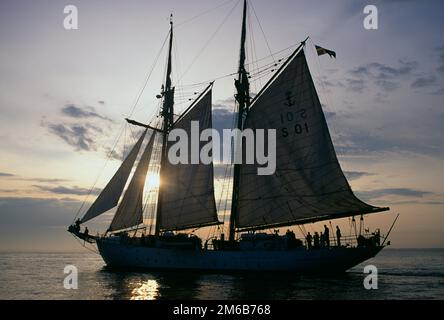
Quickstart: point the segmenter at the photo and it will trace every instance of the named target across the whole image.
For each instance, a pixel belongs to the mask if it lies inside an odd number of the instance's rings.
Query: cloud
[[[94,143],[94,132],[103,132],[100,128],[95,126],[86,124],[82,125],[78,124],[58,124],[48,123],[46,125],[51,133],[57,136],[71,146],[75,147],[78,151],[79,150],[89,151],[97,149]]]
[[[427,77],[419,77],[411,84],[411,88],[422,88],[436,85],[437,81],[437,78],[434,76],[429,76]]]
[[[232,96],[225,99],[218,100],[216,106],[221,106],[225,108],[227,108],[229,106],[233,106],[235,104],[235,100],[234,96]],[[251,93],[250,94],[251,96]]]
[[[389,203],[392,205],[404,205],[408,204],[423,205],[444,205],[444,201],[430,201],[412,200],[402,200],[400,201],[390,201]],[[375,203],[387,203],[387,201],[375,201]]]
[[[444,45],[441,46],[436,48],[435,47],[435,51],[439,54],[439,63],[441,64],[437,69],[438,72],[440,73],[444,73]]]
[[[437,95],[444,95],[444,88],[440,88],[442,89],[439,89],[433,92],[432,94]]]
[[[112,120],[106,117],[99,114],[91,107],[87,107],[83,108],[79,107],[74,104],[68,104],[62,108],[61,112],[66,116],[74,118],[99,118],[108,121],[112,122]]]
[[[400,80],[410,75],[417,69],[418,63],[415,61],[409,61],[399,60],[397,67],[390,66],[376,62],[369,63],[361,66],[356,67],[349,71],[350,75],[358,79],[348,79],[347,83],[350,90],[361,92],[364,87],[364,81],[370,80],[379,88],[385,91],[393,91],[399,88],[399,84]]]
[[[395,196],[406,197],[421,198],[428,195],[433,195],[433,193],[431,192],[413,189],[407,188],[385,188],[381,189],[377,189],[369,191],[356,191],[356,194],[365,201],[368,201],[381,198],[388,196]]]
[[[321,85],[325,85],[323,86],[327,87],[338,88],[336,87],[344,88],[345,86],[341,81],[335,80],[336,81],[327,80],[326,77],[321,77],[323,78],[321,84]]]
[[[363,79],[346,79],[347,87],[348,90],[357,92],[362,93],[364,88],[365,88],[365,84]]]
[[[16,175],[12,174],[3,172],[0,172],[0,177],[13,177]]]
[[[76,251],[80,249],[78,244],[66,230],[67,226],[71,224],[83,202],[68,198],[64,199],[19,197],[5,196],[0,198],[0,251],[7,251],[44,252],[48,251],[57,252]],[[104,217],[92,222],[90,230],[105,230],[107,223],[103,221],[107,218],[105,214]],[[88,207],[87,203],[84,208]]]
[[[80,195],[99,194],[101,190],[97,188],[91,189],[81,188],[76,186],[72,187],[65,187],[61,186],[53,187],[47,186],[35,185],[33,186],[43,191],[61,195]]]
[[[332,118],[336,116],[337,114],[336,112],[324,111],[324,114],[327,120]]]
[[[231,108],[225,105],[219,104],[217,104],[213,106],[213,127],[221,133],[223,129],[229,129],[233,128],[234,112],[233,114],[232,107]]]
[[[360,123],[356,122],[358,118],[349,118],[350,120],[340,117],[335,117],[335,128],[341,127],[340,132],[332,131],[335,148],[340,155],[360,155],[371,156],[376,154],[391,153],[411,153],[425,155],[442,156],[444,149],[442,145],[442,135],[436,134],[437,128],[440,128],[443,116],[438,113],[429,121],[427,126],[423,126],[419,128],[415,128],[414,134],[404,134],[405,128],[413,124],[412,120],[408,119],[398,123],[391,123],[381,124],[377,127],[368,127],[368,123]]]
[[[364,176],[374,175],[371,173],[366,172],[350,171],[344,171],[344,173],[346,177],[349,181],[354,180],[356,180]]]
[[[48,183],[60,183],[69,181],[68,179],[52,178],[20,178],[20,180],[33,181],[33,182]]]
[[[5,177],[10,179],[11,180],[27,181],[45,183],[58,183],[65,182],[69,181],[67,179],[55,178],[46,178],[26,177],[22,177],[14,174],[2,172],[0,172],[0,177]]]
[[[23,190],[15,189],[0,189],[0,193],[12,193],[17,194],[23,192]]]
[[[388,151],[397,148],[398,143],[389,142],[388,138],[381,138],[377,136],[373,135],[362,130],[362,128],[355,129],[349,129],[336,138],[336,142],[335,147],[340,154],[366,154],[370,152]]]
[[[399,88],[399,84],[395,82],[384,79],[379,79],[375,81],[375,84],[385,91],[393,91]]]
[[[407,61],[399,60],[399,67],[393,67],[383,64],[375,62],[370,63],[363,66],[356,67],[350,71],[351,74],[358,77],[367,76],[377,79],[391,79],[409,74],[417,68],[418,64],[416,61]]]
[[[24,197],[0,197],[0,216],[2,221],[1,226],[4,227],[11,225],[26,226],[24,225],[35,226],[37,225],[42,226],[67,225],[72,218],[71,215],[78,209],[80,202],[70,201],[64,201],[56,199],[48,199]]]
[[[214,177],[217,179],[231,178],[232,170],[233,166],[229,164],[217,163],[215,163],[214,166]]]
[[[123,161],[126,157],[128,152],[129,152],[128,150],[124,150],[124,148],[117,149],[117,147],[113,149],[106,147],[105,150],[105,152],[107,156],[107,158],[119,161]]]
[[[328,111],[328,107],[324,104],[321,104],[321,105],[323,109],[324,114],[327,119],[330,119],[336,116],[337,114],[337,113],[332,111]]]
[[[61,119],[46,120],[44,116],[40,126],[46,127],[50,133],[56,136],[77,151],[101,151],[107,154],[110,152],[98,141],[103,141],[104,136],[106,138],[114,126],[114,121],[96,112],[94,108],[90,107],[80,107],[74,104],[67,104],[61,110],[61,112],[65,117]]]

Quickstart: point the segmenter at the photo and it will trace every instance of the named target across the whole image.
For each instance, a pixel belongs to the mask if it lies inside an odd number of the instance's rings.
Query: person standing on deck
[[[310,233],[309,231],[306,237],[307,247],[309,250],[312,249],[312,235]]]
[[[314,248],[317,249],[319,248],[319,236],[318,232],[315,232],[314,236],[313,240],[314,238]]]
[[[338,225],[337,227],[336,225],[336,229],[337,243],[338,247],[342,246],[341,245],[341,241],[340,243],[341,237],[341,232]]]
[[[324,226],[324,236],[325,244],[327,248],[330,247],[329,234],[329,229],[325,224]]]

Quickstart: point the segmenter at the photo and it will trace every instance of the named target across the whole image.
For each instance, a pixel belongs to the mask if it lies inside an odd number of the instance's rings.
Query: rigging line
[[[177,28],[198,18],[208,13],[226,5],[227,4],[232,2],[235,0],[228,0],[217,6],[204,11],[192,17],[177,24],[176,24],[175,28]]]
[[[97,176],[93,184],[89,190],[75,216],[72,222],[73,224],[78,217],[79,217],[80,213],[85,205],[87,200],[92,193],[93,189],[94,190],[97,183],[106,166],[111,158],[122,135],[124,127],[125,127],[126,123],[123,123],[119,131],[119,134],[115,140],[113,144],[113,148],[108,152],[107,158],[104,165]]]
[[[273,63],[269,64],[256,68],[258,69],[251,70],[249,71],[250,77],[250,78],[253,77],[257,76],[264,72],[271,70],[274,68],[277,68],[280,64],[280,62],[275,64]]]
[[[176,66],[173,71],[177,79],[175,87],[175,96],[178,96],[180,100],[181,99],[186,99],[187,97],[187,93],[182,90],[176,90],[176,85],[180,86],[181,84],[181,78],[180,80],[179,76],[181,73],[182,68],[182,64],[180,59],[178,47],[178,42],[177,37],[174,37],[173,42],[174,40],[174,44],[173,48],[174,52],[174,57],[176,64]]]
[[[92,249],[86,246],[85,241],[82,243],[82,241],[80,241],[80,239],[73,235],[72,235],[77,242],[86,249],[94,253],[99,254],[98,250],[94,249]]]
[[[248,19],[249,35],[249,39],[250,43],[248,48],[250,52],[251,56],[251,60],[256,60],[257,58],[256,53],[255,55],[255,50],[254,31],[252,25],[252,21],[251,17],[250,10],[247,11]],[[255,82],[254,87],[254,92],[257,92],[257,85]],[[253,67],[256,65],[257,68],[258,66],[257,62]]]
[[[170,33],[169,31],[165,38],[161,47],[150,70],[140,91],[133,106],[129,115],[130,118],[133,114],[134,110],[136,107],[145,89],[152,74],[154,70],[158,60],[164,48]]]
[[[89,190],[83,201],[74,218],[72,222],[73,223],[79,216],[86,203],[88,198],[90,197],[102,174],[108,163],[113,157],[113,155],[120,140],[122,136],[123,133],[124,135],[124,139],[126,139],[126,129],[127,123],[123,123],[121,127],[120,128],[119,133],[113,144],[113,146],[108,153],[107,156],[104,166],[102,167],[93,184]],[[130,131],[132,135],[131,129],[130,127]],[[133,134],[133,138],[134,140],[134,136]]]
[[[235,72],[228,74],[207,80],[202,82],[191,84],[187,84],[176,86],[178,88],[188,88],[205,85],[216,80],[224,79],[224,78],[232,76],[236,76],[239,72]],[[272,67],[281,62],[285,61],[290,55],[285,55],[276,62],[272,62],[268,63],[263,66],[256,68],[250,69],[250,73],[255,71],[260,70],[268,66]],[[265,60],[270,57],[270,55],[264,57],[250,62],[245,64],[245,66],[257,64],[260,60],[261,61]],[[301,43],[298,43],[276,52],[273,54],[275,55],[288,50],[295,47]]]
[[[275,59],[270,46],[267,38],[261,24],[260,20],[257,15],[254,7],[252,1],[249,1],[249,3],[255,16],[257,20],[261,31],[265,41],[270,53],[270,55],[275,63],[276,63]]]
[[[259,75],[253,78],[250,78],[250,82],[253,83],[254,83],[273,74],[276,70],[272,70],[274,71],[270,71],[261,75]]]
[[[264,78],[267,77],[275,72],[275,70],[268,70],[268,71],[261,74],[258,74],[253,76],[249,78],[251,83],[255,83],[255,82],[259,81]]]
[[[291,49],[300,45],[300,41],[299,43],[291,45],[291,46],[285,48],[274,53],[274,55],[276,55],[280,53]],[[268,59],[271,56],[269,55],[267,56],[266,56],[257,60],[258,61],[254,61],[245,64],[246,66],[254,63]]]
[[[218,80],[232,76],[234,76],[238,74],[237,72],[235,72],[222,76],[214,78],[201,82],[192,84],[184,85],[180,86],[183,88],[188,88],[200,86],[206,85],[217,80]]]
[[[250,72],[250,76],[254,76],[263,72],[269,70],[273,68],[277,68],[284,62],[288,59],[290,55],[286,55],[281,58],[275,63],[274,62],[268,63],[256,68],[252,69],[250,69],[249,74]]]
[[[305,239],[306,237],[306,235],[303,229],[299,224],[298,227],[302,234]]]
[[[179,80],[180,81],[187,73],[202,54],[209,44],[214,38],[219,31],[231,15],[239,4],[240,0],[238,0],[231,10],[229,12],[225,17],[222,22],[217,28],[215,31],[207,41],[197,55],[193,60],[189,66],[182,75]]]

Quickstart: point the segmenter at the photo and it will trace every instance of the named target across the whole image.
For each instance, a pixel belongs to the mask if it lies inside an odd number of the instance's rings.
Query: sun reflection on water
[[[159,295],[159,285],[157,281],[153,280],[148,280],[139,284],[132,290],[131,295],[131,300],[156,300]]]

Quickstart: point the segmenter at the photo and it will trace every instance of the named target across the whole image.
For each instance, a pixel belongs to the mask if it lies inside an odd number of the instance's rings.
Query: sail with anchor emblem
[[[236,226],[240,230],[257,229],[291,225],[381,211],[383,208],[377,208],[360,201],[353,193],[342,171],[337,158],[322,108],[307,63],[303,47],[299,52],[253,102],[246,119],[245,129],[276,129],[276,170],[274,175],[257,175],[257,169],[262,166],[258,164],[242,164],[241,169],[238,216]],[[266,151],[268,146],[264,145]]]

